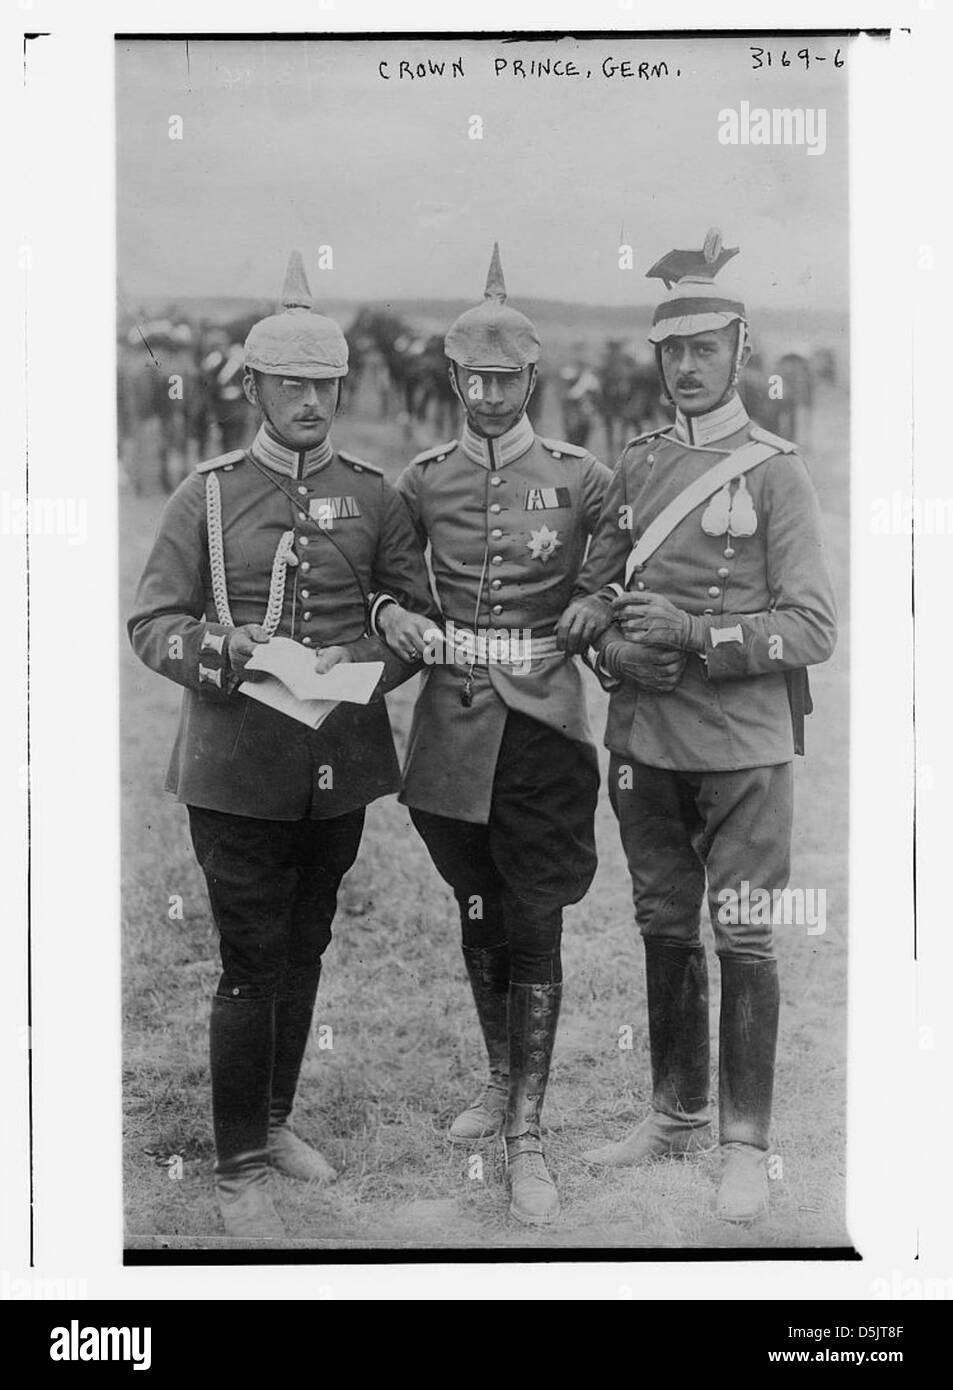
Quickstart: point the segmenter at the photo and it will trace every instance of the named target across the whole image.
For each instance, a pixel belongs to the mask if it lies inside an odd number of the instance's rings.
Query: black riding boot
[[[721,962],[722,993],[720,1022],[719,1141],[726,1157],[716,1210],[723,1219],[739,1222],[754,1220],[768,1208],[766,1158],[769,1145],[779,1008],[778,966],[774,960],[749,961],[723,955]]]
[[[210,1029],[210,1060],[213,1119],[216,1154],[216,1194],[227,1235],[246,1238],[277,1238],[286,1234],[273,1204],[267,1148],[269,1105],[274,1049],[274,997],[245,997],[239,992],[215,996],[212,1002]]]
[[[651,1112],[623,1140],[582,1154],[589,1163],[610,1166],[630,1166],[655,1157],[704,1149],[710,1144],[709,1073],[710,1066],[708,977],[705,950],[702,946],[686,948],[646,936],[644,941],[653,1098]]]
[[[540,1119],[548,1078],[561,1001],[562,984],[511,984],[509,990],[509,1022],[510,1066],[508,1102],[505,1125],[504,1150],[511,1193],[510,1214],[526,1224],[547,1224],[559,1215],[559,1201],[555,1185],[545,1165],[540,1134]]]
[[[338,1174],[322,1155],[295,1134],[288,1123],[292,1110],[303,1058],[311,1028],[315,1000],[322,968],[319,960],[313,966],[289,968],[279,987],[275,1002],[275,1047],[268,1132],[268,1154],[272,1166],[287,1176],[304,1181],[331,1182]]]
[[[507,1106],[509,1071],[508,1003],[510,963],[508,944],[488,948],[463,947],[463,955],[489,1060],[489,1081],[483,1093],[454,1120],[449,1132],[452,1141],[474,1141],[499,1133],[502,1128]]]

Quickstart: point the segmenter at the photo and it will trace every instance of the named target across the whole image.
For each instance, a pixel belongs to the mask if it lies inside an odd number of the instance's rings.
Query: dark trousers
[[[339,884],[356,859],[363,829],[364,808],[327,820],[267,821],[189,806],[190,831],[197,860],[205,875],[213,917],[218,928],[223,971],[218,990],[219,995],[250,998],[272,996],[285,978],[313,971],[330,941]]]
[[[772,893],[787,884],[790,868],[790,847],[793,812],[793,771],[791,763],[726,772],[683,772],[648,766],[613,754],[610,760],[609,790],[632,880],[636,920],[642,935],[685,947],[700,945],[700,911],[706,888],[717,954],[752,960],[773,960],[772,924],[747,907],[758,889]]]
[[[559,983],[562,979],[560,950],[563,908],[583,898],[596,870],[594,819],[599,783],[595,749],[565,737],[526,715],[509,711],[495,771],[489,823],[474,824],[410,808],[411,818],[424,840],[438,873],[451,886],[459,908],[464,947],[490,948],[508,943],[510,950],[510,978],[513,983]]]

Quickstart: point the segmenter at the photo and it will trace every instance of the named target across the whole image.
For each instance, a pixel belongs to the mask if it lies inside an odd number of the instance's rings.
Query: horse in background
[[[599,385],[597,408],[603,424],[606,444],[606,457],[613,459],[618,455],[627,439],[657,425],[664,416],[662,390],[655,363],[640,361],[617,340],[608,340],[602,361],[596,369]]]

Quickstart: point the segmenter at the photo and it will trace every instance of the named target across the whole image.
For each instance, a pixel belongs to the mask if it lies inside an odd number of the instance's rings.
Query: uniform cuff
[[[197,670],[199,692],[206,695],[230,695],[237,687],[241,679],[232,673],[229,661],[229,637],[231,629],[220,623],[208,623],[202,632],[199,643]]]
[[[370,604],[369,615],[369,629],[384,641],[384,635],[378,624],[379,616],[388,605],[398,605],[398,600],[386,591],[382,591],[373,597]]]
[[[708,617],[693,615],[689,615],[689,633],[686,645],[688,650],[697,654],[705,661],[708,645],[708,634],[710,623]]]
[[[583,656],[585,662],[595,674],[603,689],[609,692],[619,689],[623,685],[623,681],[608,671],[604,665],[601,650],[591,645]]]

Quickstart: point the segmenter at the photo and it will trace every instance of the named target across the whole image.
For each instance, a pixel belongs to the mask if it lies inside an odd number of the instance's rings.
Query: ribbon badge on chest
[[[309,503],[309,516],[321,528],[330,529],[335,521],[345,518],[361,517],[359,505],[354,497],[346,496],[312,498]]]
[[[734,537],[750,537],[756,533],[758,522],[751,495],[747,488],[745,477],[736,479],[737,489],[732,495],[730,480],[710,500],[701,519],[701,528],[708,536],[717,537],[727,535]]]
[[[544,563],[554,556],[557,548],[561,546],[562,542],[558,537],[558,532],[544,525],[537,529],[533,529],[530,533],[530,539],[526,546],[530,551],[532,559],[539,560]]]

